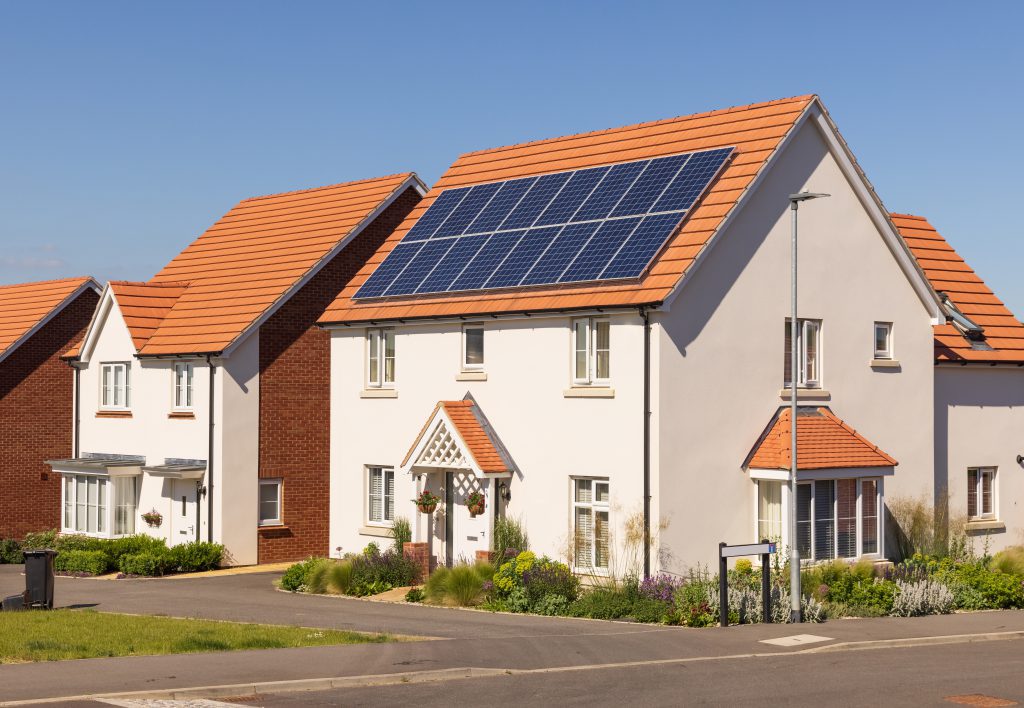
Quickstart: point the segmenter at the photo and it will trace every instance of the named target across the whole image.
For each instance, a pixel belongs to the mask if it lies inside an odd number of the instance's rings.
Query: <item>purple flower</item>
[[[659,574],[659,575],[647,578],[642,581],[639,587],[640,595],[647,598],[654,599],[664,602],[672,602],[676,592],[684,584],[681,578],[665,574]]]

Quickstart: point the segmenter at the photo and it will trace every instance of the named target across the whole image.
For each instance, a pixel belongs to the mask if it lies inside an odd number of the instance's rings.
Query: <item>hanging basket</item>
[[[432,503],[418,503],[417,508],[420,513],[427,514],[431,514],[435,511],[437,506],[437,501]]]
[[[484,513],[485,509],[485,504],[482,502],[474,505],[468,506],[468,510],[470,514],[470,516],[474,518]]]
[[[471,517],[475,518],[479,515],[484,513],[486,505],[486,501],[484,495],[480,492],[473,492],[466,498],[466,505]]]
[[[161,514],[155,510],[142,514],[141,517],[147,524],[150,528],[157,528],[161,526],[163,518]]]

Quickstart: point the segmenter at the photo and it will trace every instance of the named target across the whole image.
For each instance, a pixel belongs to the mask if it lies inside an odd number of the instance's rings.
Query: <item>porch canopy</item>
[[[829,470],[832,477],[838,469],[847,472],[840,476],[858,476],[872,474],[893,474],[897,461],[840,419],[827,407],[821,406],[797,407],[797,447],[798,479],[810,479],[816,477],[819,470]],[[778,410],[750,453],[744,467],[750,470],[752,479],[787,479],[791,463],[791,412],[787,406]]]
[[[185,480],[190,479],[201,479],[205,474],[207,465],[205,460],[176,459],[166,459],[163,465],[146,466],[141,469],[148,474],[156,477]]]
[[[145,460],[145,456],[93,454],[87,453],[81,457],[64,459],[47,460],[46,464],[50,465],[55,473],[78,474],[89,474],[107,476],[137,476],[141,474]]]
[[[465,399],[458,401],[439,401],[401,464],[401,468],[408,473],[432,472],[442,470],[460,470],[469,471],[479,478],[507,478],[512,476],[514,468],[510,458],[477,404],[468,394]]]

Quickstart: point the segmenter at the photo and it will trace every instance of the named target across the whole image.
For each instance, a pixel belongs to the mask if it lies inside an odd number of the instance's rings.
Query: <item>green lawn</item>
[[[55,610],[45,611],[0,612],[0,664],[84,658],[166,654],[387,642],[394,639],[386,635],[282,626],[104,613],[92,611]]]

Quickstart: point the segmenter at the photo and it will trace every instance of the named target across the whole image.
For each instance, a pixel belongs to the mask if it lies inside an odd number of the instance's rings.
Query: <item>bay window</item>
[[[584,479],[573,479],[574,560],[574,565],[577,570],[596,572],[607,572],[609,565],[609,515],[610,507],[609,484],[608,480]]]
[[[782,482],[765,480],[757,481],[758,489],[758,520],[757,540],[781,541],[782,535]]]
[[[798,319],[796,328],[797,344],[797,386],[804,388],[821,388],[821,320]],[[791,361],[793,329],[791,320],[787,319],[785,324],[784,381],[785,388],[791,386]]]
[[[604,318],[581,318],[572,321],[573,343],[573,380],[576,385],[606,385],[610,377],[610,321]]]
[[[137,511],[137,478],[133,476],[105,477],[94,475],[83,475],[63,474],[63,512],[62,532],[101,536],[121,536],[135,534],[135,518]],[[111,492],[114,496],[111,505]]]
[[[802,560],[823,561],[838,558],[850,559],[879,553],[880,516],[879,481],[873,478],[845,478],[832,480],[818,480],[799,483],[797,487],[797,547]]]

